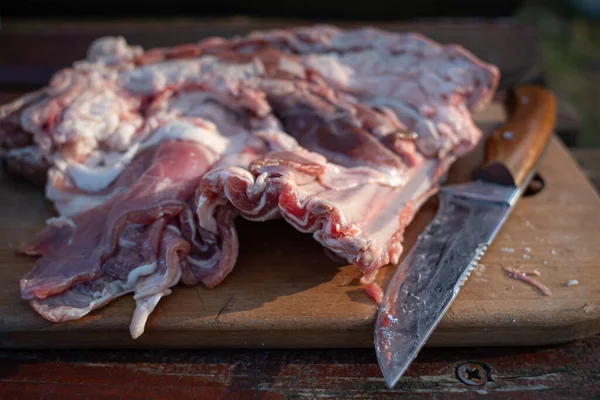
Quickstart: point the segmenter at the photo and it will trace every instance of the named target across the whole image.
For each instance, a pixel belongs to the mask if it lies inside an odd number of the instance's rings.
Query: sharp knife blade
[[[475,175],[477,180],[463,184],[443,187],[439,196],[439,208],[433,220],[418,238],[416,243],[397,269],[385,292],[377,314],[375,330],[375,347],[379,364],[388,387],[393,388],[407,369],[453,302],[476,263],[482,256],[495,237],[534,174],[537,163],[545,149],[554,125],[556,108],[554,96],[548,90],[535,86],[526,86],[515,89],[512,112],[508,122],[487,139],[487,160]]]
[[[378,360],[386,382],[389,387],[394,386],[416,356],[458,294],[460,288],[497,233],[510,212],[511,208],[507,202],[494,202],[465,197],[442,188],[439,198],[439,207],[435,217],[419,237],[416,243],[397,270],[389,285],[377,316],[375,344],[378,355]],[[511,198],[513,194],[509,188],[505,194],[505,198]]]

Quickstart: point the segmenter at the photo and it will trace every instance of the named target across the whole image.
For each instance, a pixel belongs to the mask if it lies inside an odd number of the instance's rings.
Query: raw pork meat
[[[52,321],[76,319],[126,293],[133,293],[137,304],[130,328],[133,338],[142,335],[147,318],[159,301],[177,284],[216,286],[233,270],[239,249],[234,222],[238,216],[255,221],[283,218],[300,231],[311,233],[327,250],[353,264],[363,273],[362,282],[377,301],[382,291],[372,282],[379,267],[397,262],[402,251],[402,233],[456,157],[471,151],[481,136],[470,114],[488,104],[498,85],[498,68],[483,62],[459,46],[442,46],[414,33],[395,34],[372,28],[343,30],[330,26],[314,26],[287,30],[264,31],[230,39],[210,38],[194,44],[148,50],[128,45],[122,37],[103,37],[91,44],[86,58],[57,73],[48,86],[0,108],[0,154],[6,169],[45,186],[47,195],[59,213],[33,243],[23,246],[24,253],[41,256],[34,267],[21,281],[21,294],[39,314]]]

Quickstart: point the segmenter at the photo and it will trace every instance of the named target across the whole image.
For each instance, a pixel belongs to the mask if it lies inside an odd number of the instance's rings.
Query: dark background
[[[94,17],[111,16],[157,16],[176,15],[192,17],[197,16],[219,16],[235,14],[243,14],[249,16],[269,16],[319,19],[325,18],[362,19],[406,19],[436,17],[489,17],[508,16],[514,13],[521,4],[522,0],[412,0],[408,1],[398,0],[346,0],[342,2],[323,0],[191,0],[147,1],[107,0],[101,1],[49,0],[22,0],[10,2],[10,7],[2,6],[4,15],[45,17],[86,16]]]
[[[584,16],[590,18],[600,17],[600,0],[409,0],[346,0],[339,2],[335,0],[180,0],[159,1],[121,0],[88,1],[72,0],[5,0],[0,7],[1,16],[48,18],[83,17],[99,18],[106,17],[163,17],[174,16],[197,17],[239,15],[269,17],[324,19],[353,19],[406,20],[418,18],[450,18],[463,17],[486,18],[509,17],[514,15],[525,5],[538,5],[551,8],[564,16]]]

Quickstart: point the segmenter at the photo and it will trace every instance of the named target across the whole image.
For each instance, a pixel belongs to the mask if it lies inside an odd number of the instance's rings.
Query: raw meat
[[[48,86],[0,108],[0,155],[7,170],[46,186],[46,194],[59,213],[33,243],[23,246],[22,252],[40,256],[34,269],[21,280],[21,294],[39,314],[52,321],[76,319],[126,293],[133,292],[137,305],[130,328],[132,337],[142,335],[147,318],[162,297],[168,295],[176,284],[216,286],[231,272],[237,259],[238,243],[234,221],[238,216],[255,221],[283,218],[300,231],[310,233],[329,251],[360,269],[366,290],[377,302],[382,290],[372,282],[379,267],[397,262],[402,251],[402,233],[422,204],[433,192],[454,159],[470,151],[482,137],[470,114],[488,104],[498,84],[499,71],[458,46],[442,46],[416,34],[394,34],[371,28],[344,30],[329,26],[313,26],[287,30],[264,31],[230,39],[210,38],[195,44],[147,50],[128,45],[123,38],[104,37],[91,44],[87,58],[56,74]]]
[[[24,248],[25,253],[42,255],[33,270],[25,275],[21,281],[21,295],[41,314],[54,322],[78,318],[128,292],[135,292],[136,308],[131,328],[132,336],[137,337],[142,331],[147,317],[161,297],[170,294],[170,287],[178,283],[183,269],[188,268],[189,243],[184,239],[181,231],[173,220],[190,210],[186,200],[192,196],[203,174],[216,159],[216,155],[197,143],[184,141],[165,141],[160,144],[151,167],[126,191],[113,197],[105,203],[72,218],[64,217],[50,221],[49,227],[41,233],[35,245]]]

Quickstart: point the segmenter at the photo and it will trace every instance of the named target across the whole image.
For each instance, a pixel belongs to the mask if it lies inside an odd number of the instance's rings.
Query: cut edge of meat
[[[450,161],[430,161],[424,163],[418,168],[410,183],[401,189],[388,189],[387,195],[393,195],[387,204],[392,204],[390,218],[397,218],[383,244],[378,239],[374,239],[376,227],[360,228],[357,221],[345,214],[351,205],[340,206],[323,199],[329,190],[317,182],[317,176],[304,180],[296,177],[305,173],[301,166],[292,165],[293,172],[289,171],[290,165],[282,164],[283,169],[264,172],[255,168],[250,171],[237,167],[214,169],[205,175],[198,191],[196,211],[198,215],[200,227],[210,232],[216,232],[223,229],[214,216],[221,207],[234,207],[243,218],[253,221],[262,221],[282,217],[296,229],[304,233],[309,233],[322,245],[355,266],[365,274],[373,273],[384,265],[397,263],[402,251],[401,238],[406,228],[423,203],[438,190],[434,183],[448,168]],[[222,274],[217,281],[202,279],[203,284],[212,287],[219,283],[227,274]],[[381,185],[373,182],[375,196],[380,192]],[[393,209],[402,209],[399,214],[393,215]],[[305,184],[296,184],[299,180]]]

